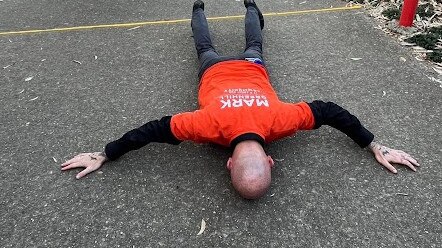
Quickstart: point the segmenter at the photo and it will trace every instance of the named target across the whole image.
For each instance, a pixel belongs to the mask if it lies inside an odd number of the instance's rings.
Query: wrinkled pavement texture
[[[79,152],[101,151],[106,143],[152,119],[197,108],[197,61],[189,22],[140,26],[135,29],[113,28],[79,31],[0,36],[0,123],[0,135],[3,146],[0,152],[0,247],[442,247],[441,166],[441,84],[429,78],[438,76],[425,64],[414,60],[412,52],[375,28],[376,23],[360,10],[342,11],[266,17],[264,51],[272,82],[281,99],[293,102],[319,99],[336,102],[358,116],[363,124],[376,135],[376,140],[388,146],[407,151],[419,160],[422,166],[416,173],[400,166],[395,176],[379,165],[368,151],[361,149],[343,134],[327,126],[267,145],[266,150],[276,161],[271,189],[261,200],[244,201],[233,189],[225,165],[230,151],[219,146],[185,142],[178,146],[151,144],[102,167],[99,171],[79,180],[74,179],[78,169],[62,173],[59,168],[62,162]],[[193,1],[42,1],[2,0],[0,4],[0,32],[115,23],[183,19],[190,18]],[[244,25],[241,19],[209,21],[214,42],[220,53],[233,55],[242,51],[244,44]],[[318,9],[345,6],[345,2],[334,0],[257,1],[263,13]],[[241,1],[205,0],[207,17],[241,15],[246,12]],[[203,234],[197,235],[203,218],[207,224]]]

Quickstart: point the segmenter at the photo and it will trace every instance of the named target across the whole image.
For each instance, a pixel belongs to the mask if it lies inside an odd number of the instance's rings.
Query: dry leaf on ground
[[[201,235],[205,230],[206,226],[206,223],[204,219],[202,219],[201,224],[200,230],[197,235]]]
[[[134,27],[127,29],[128,31],[137,29],[141,27],[142,26],[137,26],[135,27]]]

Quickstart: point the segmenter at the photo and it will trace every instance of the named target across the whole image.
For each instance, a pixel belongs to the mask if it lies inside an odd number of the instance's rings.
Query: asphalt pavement
[[[375,28],[378,24],[364,13],[364,9],[345,9],[338,11],[307,11],[303,13],[266,16],[264,53],[273,85],[282,100],[292,102],[320,99],[335,102],[354,113],[382,144],[409,152],[422,164],[416,173],[399,165],[397,175],[393,175],[377,163],[369,152],[360,148],[342,133],[326,126],[269,144],[265,149],[276,161],[271,189],[263,198],[253,201],[244,200],[234,191],[225,164],[231,151],[215,145],[184,142],[178,146],[152,144],[131,153],[80,180],[75,179],[76,170],[61,173],[59,164],[80,152],[101,151],[105,144],[150,120],[197,108],[197,61],[189,21],[130,26],[0,35],[0,134],[2,146],[0,153],[0,247],[442,247],[441,189],[442,179],[441,156],[442,152],[441,123],[442,85],[431,78],[440,79],[428,64],[415,60],[411,50],[400,46],[397,41]],[[107,24],[189,19],[193,1],[54,1],[2,0],[0,4],[0,32],[62,28]],[[214,43],[220,53],[233,55],[242,51],[245,42],[243,20],[232,17],[209,21]],[[264,14],[342,7],[346,2],[335,0],[311,1],[258,1]],[[245,13],[242,1],[206,0],[207,17],[237,16]],[[199,236],[202,220],[207,224]]]

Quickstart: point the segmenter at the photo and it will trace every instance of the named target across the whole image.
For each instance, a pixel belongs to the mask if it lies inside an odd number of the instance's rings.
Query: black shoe
[[[200,8],[203,10],[204,10],[204,2],[200,0],[196,0],[193,5],[193,11],[194,11]]]
[[[257,6],[254,0],[244,0],[244,5],[246,8],[250,6],[254,7],[258,12],[258,13],[260,24],[261,29],[265,28],[264,27],[264,18],[261,12]]]

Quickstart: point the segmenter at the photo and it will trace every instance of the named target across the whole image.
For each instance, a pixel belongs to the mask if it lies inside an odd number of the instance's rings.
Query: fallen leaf
[[[33,79],[33,76],[29,76],[31,77],[27,77],[25,80],[25,82],[27,82]]]
[[[374,28],[376,29],[383,30],[383,27],[379,25]]]
[[[197,235],[201,235],[205,230],[206,226],[206,223],[204,219],[202,219],[201,224],[200,230]]]
[[[13,65],[14,65],[14,63],[12,64],[6,65],[8,66],[3,67],[3,69],[6,69],[12,66]]]
[[[440,84],[440,85],[438,86],[442,88],[442,80],[436,79],[437,78],[427,76],[427,78]]]
[[[33,101],[39,98],[38,96],[36,97],[29,100],[29,101]]]
[[[382,97],[383,97],[387,94],[386,93],[384,90],[383,93]]]
[[[405,62],[406,62],[406,58],[402,57],[400,57],[400,61]]]
[[[56,162],[57,164],[57,161],[55,157],[52,157],[55,163]]]
[[[426,49],[422,47],[418,46],[413,46],[412,48],[415,50],[424,50],[425,52]]]
[[[74,62],[81,65],[82,63],[80,61],[74,60],[72,61]]]
[[[406,46],[414,46],[417,44],[413,43],[409,43],[404,41],[400,43],[401,45]]]
[[[47,61],[46,60],[46,59],[42,59],[41,62]]]
[[[99,59],[98,58],[95,54],[94,59],[95,60]]]
[[[274,159],[275,161],[280,162],[284,161],[284,159]]]
[[[141,27],[142,26],[135,26],[137,27],[129,28],[128,31],[137,29]]]
[[[442,75],[442,69],[440,69],[433,67],[433,71],[434,69],[437,73]]]
[[[301,2],[299,3],[300,5],[306,3],[306,1]]]
[[[433,77],[428,77],[428,76],[426,77],[433,81],[440,83],[442,86],[442,80],[437,79]]]
[[[418,15],[420,14],[416,14],[415,19],[416,17],[416,21],[421,22],[422,20],[420,16]]]
[[[357,61],[363,59],[361,58],[351,58],[351,60]]]
[[[418,56],[416,56],[415,59],[422,62],[422,61],[426,61]]]
[[[17,94],[20,94],[24,92],[26,90],[24,89],[22,90]]]

